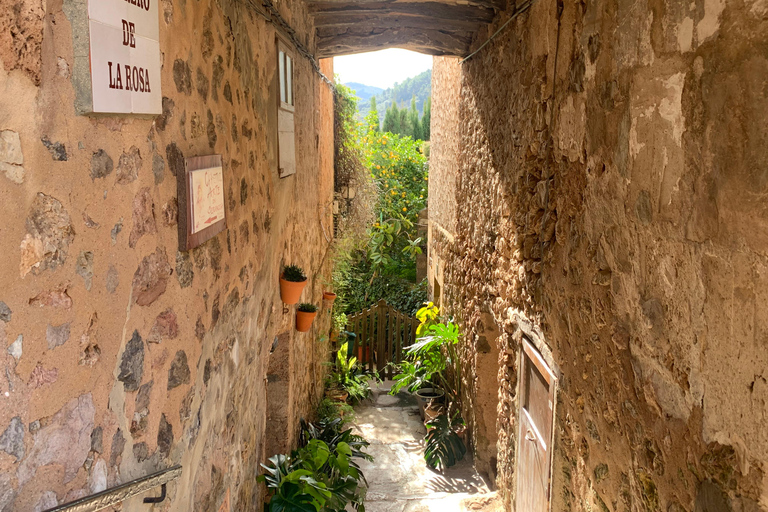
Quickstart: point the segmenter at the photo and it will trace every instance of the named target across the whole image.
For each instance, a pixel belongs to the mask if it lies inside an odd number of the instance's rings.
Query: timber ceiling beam
[[[471,32],[452,33],[435,30],[391,28],[385,28],[372,31],[363,30],[332,35],[317,38],[318,57],[322,58],[378,50],[383,48],[396,47],[403,48],[431,55],[463,55],[467,53],[472,36]]]
[[[391,47],[399,47],[434,55],[466,55],[474,35],[484,26],[492,22],[498,12],[506,6],[506,0],[309,0],[308,7],[315,24],[318,57],[322,58],[345,54],[366,52]]]

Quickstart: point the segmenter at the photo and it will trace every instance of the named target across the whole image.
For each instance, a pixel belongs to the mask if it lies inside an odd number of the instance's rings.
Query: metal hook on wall
[[[166,483],[161,484],[161,492],[160,496],[156,497],[146,497],[142,500],[145,504],[150,503],[160,503],[164,501],[166,497],[167,488],[166,487]]]

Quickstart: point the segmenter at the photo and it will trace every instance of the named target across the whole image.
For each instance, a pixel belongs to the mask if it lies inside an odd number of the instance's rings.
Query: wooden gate
[[[365,371],[371,373],[378,372],[381,379],[391,379],[394,374],[392,367],[387,367],[388,363],[392,362],[397,364],[401,362],[403,357],[403,349],[413,344],[416,338],[416,330],[419,324],[418,320],[394,309],[383,300],[373,306],[348,318],[347,331],[356,333],[354,354],[357,358]]]

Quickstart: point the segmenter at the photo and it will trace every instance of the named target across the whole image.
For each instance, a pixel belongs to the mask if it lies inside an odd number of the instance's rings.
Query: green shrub
[[[337,387],[343,389],[349,394],[349,398],[353,403],[357,403],[368,398],[371,394],[371,390],[368,381],[370,377],[362,372],[357,362],[357,357],[348,358],[348,344],[343,344],[337,352],[336,360],[334,370],[329,373],[328,380],[329,387]]]
[[[321,423],[328,423],[338,418],[342,420],[342,424],[345,424],[354,421],[355,417],[352,406],[342,402],[328,398],[324,398],[320,403],[317,410],[318,420]]]
[[[342,421],[338,418],[333,421],[316,425],[302,422],[301,446],[289,455],[277,455],[269,459],[268,464],[261,466],[266,471],[256,479],[265,483],[270,492],[271,500],[265,508],[266,512],[343,512],[350,503],[357,512],[365,512],[364,502],[368,484],[355,459],[361,458],[373,462],[373,457],[362,451],[370,445],[365,439],[352,433],[351,429],[341,430]]]
[[[307,277],[301,267],[294,265],[289,265],[284,267],[282,276],[284,280],[292,282],[302,282],[307,280]]]
[[[300,303],[298,307],[298,311],[312,313],[316,312],[317,310],[318,309],[316,305],[309,303]]]

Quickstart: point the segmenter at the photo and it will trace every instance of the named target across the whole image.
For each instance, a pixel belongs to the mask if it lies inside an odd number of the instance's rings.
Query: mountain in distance
[[[393,87],[383,90],[379,88],[358,83],[350,83],[344,84],[355,91],[359,99],[358,104],[359,117],[363,120],[370,110],[370,98],[375,95],[380,122],[383,122],[385,112],[395,100],[399,107],[410,108],[411,100],[415,95],[417,110],[421,116],[424,104],[431,95],[431,84],[432,70],[430,69],[414,77],[406,79],[401,83],[396,83]],[[380,91],[371,94],[375,90]]]
[[[344,85],[354,90],[357,96],[361,101],[370,103],[370,97],[381,94],[385,90],[378,87],[365,85],[360,83],[354,82],[349,82]]]

